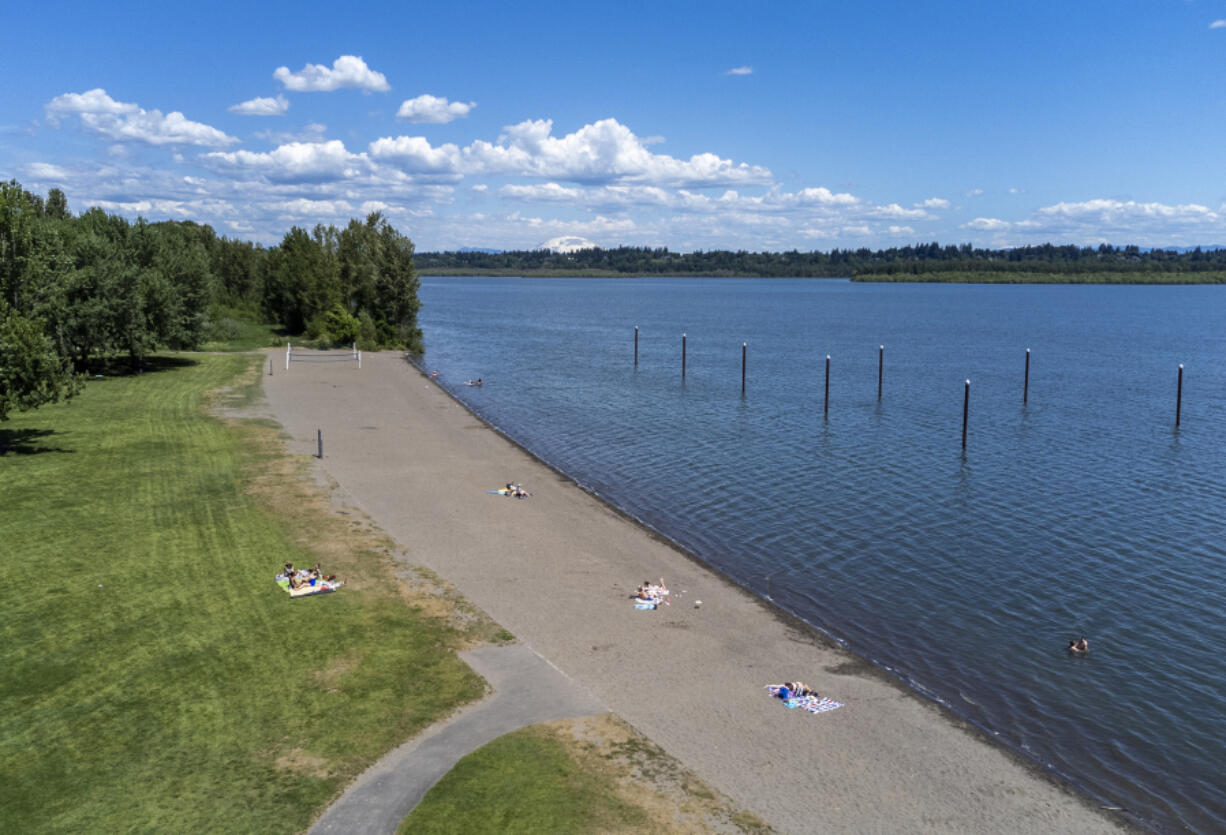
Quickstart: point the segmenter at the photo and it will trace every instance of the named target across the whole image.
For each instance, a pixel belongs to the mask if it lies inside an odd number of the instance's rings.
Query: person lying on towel
[[[812,695],[817,697],[818,693],[802,682],[786,682],[779,694],[780,699],[785,700],[792,698],[799,698]]]

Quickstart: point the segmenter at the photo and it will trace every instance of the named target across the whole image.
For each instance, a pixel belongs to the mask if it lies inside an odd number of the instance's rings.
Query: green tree
[[[54,342],[44,334],[42,322],[23,317],[5,303],[0,301],[0,421],[6,420],[11,412],[29,410],[44,404],[71,397],[79,389],[80,383],[72,374],[68,364],[55,348]]]

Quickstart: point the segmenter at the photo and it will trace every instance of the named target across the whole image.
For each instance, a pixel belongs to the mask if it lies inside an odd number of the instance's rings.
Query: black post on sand
[[[683,333],[682,342],[682,377],[685,378],[686,374],[686,347],[687,337],[685,333]]]
[[[742,349],[742,381],[741,393],[744,397],[746,390],[746,379],[747,343],[743,342]]]
[[[963,418],[962,429],[962,448],[964,451],[966,447],[967,431],[967,425],[969,402],[970,381],[968,378],[965,382]]]
[[[317,457],[322,460],[323,454],[322,433],[321,429],[317,429],[317,449],[318,447]]]
[[[826,359],[825,388],[824,411],[824,418],[828,419],[829,389],[831,356],[827,354]]]
[[[273,362],[271,356],[269,359],[269,376],[273,376]]]
[[[1031,352],[1029,348],[1026,349],[1024,384],[1024,392],[1023,401],[1025,405],[1028,401],[1028,387],[1030,367]]]
[[[878,401],[880,402],[882,398],[883,380],[883,367],[884,345],[879,346],[878,393]]]
[[[1177,404],[1175,425],[1177,429],[1180,425],[1181,413],[1182,387],[1183,373],[1183,364],[1179,364],[1178,373],[1177,396]]]
[[[634,331],[634,365],[637,369],[638,363],[639,341],[639,330],[638,326],[635,326]]]

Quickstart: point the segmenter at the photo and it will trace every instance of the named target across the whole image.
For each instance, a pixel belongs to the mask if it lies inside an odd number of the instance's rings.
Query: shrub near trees
[[[417,323],[419,285],[412,243],[377,212],[344,227],[293,228],[272,248],[217,236],[212,227],[191,222],[132,222],[94,207],[74,218],[62,191],[53,188],[45,200],[12,181],[0,184],[0,416],[73,395],[78,375],[119,359],[135,370],[157,349],[195,349],[209,340],[225,340],[235,318],[278,322],[290,336],[304,335],[319,343],[357,343],[368,349],[399,347],[420,353],[423,339]]]

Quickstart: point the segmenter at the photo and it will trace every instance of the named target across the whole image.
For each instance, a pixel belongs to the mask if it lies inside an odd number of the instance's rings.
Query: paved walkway
[[[599,714],[607,711],[590,693],[523,644],[500,647],[485,647],[460,654],[461,658],[493,686],[493,695],[436,725],[389,754],[365,772],[310,829],[310,833],[395,833],[401,822],[426,794],[464,755],[509,732],[544,721]]]

